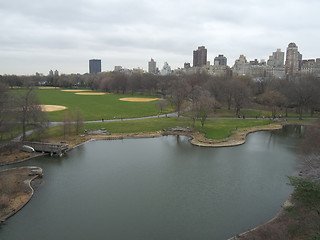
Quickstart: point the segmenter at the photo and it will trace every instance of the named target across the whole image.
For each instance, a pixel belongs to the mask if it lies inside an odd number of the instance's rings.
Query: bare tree
[[[77,109],[75,116],[75,133],[78,135],[81,131],[82,129],[83,131],[84,124],[81,110],[79,109]]]
[[[2,141],[4,135],[10,132],[12,124],[10,124],[10,120],[12,120],[12,114],[11,97],[8,92],[8,88],[6,84],[0,83],[0,141]]]
[[[200,120],[202,130],[203,130],[205,122],[209,114],[214,111],[217,106],[218,106],[218,102],[212,97],[207,95],[203,95],[199,97],[197,101],[197,116]]]
[[[179,119],[182,109],[182,107],[185,101],[189,95],[191,88],[189,84],[183,79],[178,79],[174,81],[173,80],[171,87],[171,99],[178,113],[178,117]]]
[[[33,125],[37,127],[42,125],[42,124],[46,122],[45,116],[41,109],[40,105],[39,105],[37,97],[36,92],[33,87],[29,86],[28,86],[24,89],[20,90],[18,94],[14,96],[15,104],[15,110],[17,119],[18,119],[22,126],[22,140],[25,140],[26,136],[26,130],[28,125]]]
[[[234,103],[235,103],[236,115],[239,115],[241,109],[244,105],[246,103],[249,101],[249,97],[250,95],[249,90],[246,84],[242,82],[237,80],[233,80],[231,84],[232,84],[232,92]]]
[[[159,112],[162,113],[164,109],[168,106],[168,101],[164,99],[160,99],[162,100],[158,100],[156,104],[157,108],[161,111]]]
[[[218,103],[215,99],[215,98],[211,96],[209,91],[198,88],[197,93],[198,94],[194,96],[191,107],[190,115],[193,122],[193,129],[195,126],[195,119],[199,119],[201,124],[202,130],[203,128],[206,120],[210,113],[214,112],[214,111],[218,105]],[[194,91],[193,94],[195,93]]]
[[[285,104],[287,100],[285,96],[279,92],[275,90],[270,90],[258,96],[257,101],[262,104],[265,105],[269,106],[271,109],[273,118],[275,116],[276,116],[277,109],[285,105]]]
[[[73,114],[71,110],[67,110],[63,116],[63,122],[62,127],[64,138],[65,139],[68,134],[69,136],[72,132],[73,116]]]
[[[141,74],[138,73],[136,74],[137,73],[133,74],[128,78],[128,90],[130,90],[132,95],[140,89],[141,89]]]
[[[297,107],[297,111],[299,114],[299,118],[301,121],[303,112],[312,102],[312,99],[318,96],[320,94],[319,93],[316,87],[319,84],[314,84],[310,75],[306,75],[299,78],[299,79],[292,83],[293,85],[293,92],[291,93],[294,97],[295,103]]]

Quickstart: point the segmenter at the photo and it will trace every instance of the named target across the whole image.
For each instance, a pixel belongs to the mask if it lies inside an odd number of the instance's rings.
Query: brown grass
[[[77,92],[74,94],[83,95],[104,95],[109,93],[95,92]]]
[[[59,87],[38,87],[38,89],[44,89],[42,90],[49,89],[59,89]]]
[[[60,91],[69,92],[80,92],[93,91],[91,90],[87,89],[89,90],[79,89],[65,89]]]
[[[123,101],[136,102],[149,102],[153,101],[160,100],[160,98],[120,98],[119,100]]]

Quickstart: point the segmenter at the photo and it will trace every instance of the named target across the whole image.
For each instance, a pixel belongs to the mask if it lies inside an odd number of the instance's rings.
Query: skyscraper
[[[218,55],[218,56],[214,58],[214,65],[226,66],[227,64],[227,58],[223,55]]]
[[[285,73],[288,75],[292,75],[298,72],[299,70],[299,59],[302,59],[302,55],[298,52],[298,48],[296,44],[294,43],[290,43],[287,48],[285,66]]]
[[[207,61],[207,49],[203,46],[199,46],[198,49],[193,51],[193,67],[201,67],[206,65]]]
[[[148,72],[152,74],[156,74],[157,72],[156,65],[156,61],[155,63],[154,59],[150,58],[152,59],[148,62]]]
[[[274,54],[273,55],[274,67],[283,67],[284,65],[284,52],[281,51],[281,49],[277,49],[277,51],[272,53]]]
[[[101,60],[99,59],[92,59],[90,60],[89,61],[89,71],[90,75],[92,73],[97,73],[101,72]]]

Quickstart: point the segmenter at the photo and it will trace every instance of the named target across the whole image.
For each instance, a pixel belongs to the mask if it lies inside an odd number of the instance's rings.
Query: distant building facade
[[[90,60],[89,61],[89,72],[90,74],[95,73],[100,73],[101,71],[101,60],[99,59],[92,59]]]
[[[114,66],[114,71],[117,72],[122,72],[123,70],[122,66]]]
[[[285,66],[285,74],[288,75],[292,75],[296,74],[300,70],[300,66],[299,61],[301,62],[302,60],[302,56],[299,52],[298,50],[298,46],[294,43],[289,43],[288,47],[287,48]]]
[[[244,55],[240,55],[239,59],[236,60],[234,65],[232,68],[232,74],[235,76],[247,75],[251,76],[255,78],[260,77],[265,77],[267,74],[267,68],[265,60],[262,59],[260,62],[256,59],[252,61],[248,62],[245,56]]]
[[[303,60],[301,64],[301,73],[308,74],[314,74],[319,76],[320,74],[320,58],[316,58],[318,59],[313,59]]]
[[[235,59],[235,63],[232,69],[233,73],[233,75],[237,76],[240,75],[250,75],[250,70],[249,72],[250,67],[250,63],[249,63],[246,58],[242,53],[239,58],[236,61]]]
[[[285,77],[285,73],[284,58],[285,53],[280,50],[282,49],[277,49],[277,51],[272,53],[274,54],[270,56],[269,55],[269,59],[267,62],[267,75],[268,77],[283,78]]]
[[[52,76],[50,77],[55,76],[59,76],[59,71],[57,70],[54,71],[52,70],[49,71],[49,76]]]
[[[163,67],[161,71],[161,75],[168,75],[172,73],[172,71],[170,65],[166,62],[165,62]]]
[[[203,46],[199,46],[198,49],[193,51],[193,67],[202,67],[206,65],[207,63],[207,49]]]
[[[150,58],[152,59],[148,62],[148,72],[152,74],[157,74],[157,70],[156,63],[154,60],[155,59]]]
[[[218,65],[223,66],[227,66],[227,58],[223,55],[218,55],[218,56],[214,58],[214,65],[216,66]]]
[[[190,63],[185,62],[184,65],[184,69],[190,69],[191,67]]]

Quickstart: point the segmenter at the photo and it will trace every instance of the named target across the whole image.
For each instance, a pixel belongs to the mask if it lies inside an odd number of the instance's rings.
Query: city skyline
[[[119,65],[129,69],[136,68],[148,69],[148,62],[152,57],[161,67],[166,62],[174,69],[183,67],[184,62],[193,63],[193,50],[200,46],[204,46],[208,49],[207,60],[213,64],[216,56],[223,54],[228,60],[228,65],[232,66],[242,53],[248,60],[259,59],[267,59],[278,47],[284,52],[289,42],[296,42],[304,59],[314,59],[320,56],[320,48],[318,44],[320,36],[317,30],[320,26],[317,10],[320,6],[320,2],[313,0],[307,2],[301,1],[242,1],[241,6],[235,1],[222,2],[218,1],[201,0],[197,2],[189,1],[165,1],[160,5],[156,6],[147,1],[101,1],[71,0],[67,2],[57,1],[53,2],[36,0],[31,2],[27,2],[20,0],[14,0],[9,2],[1,3],[0,13],[2,17],[0,44],[0,74],[32,75],[36,72],[47,73],[51,69],[59,69],[60,74],[81,73],[88,73],[88,60],[95,58],[102,60],[102,71],[112,71],[114,67]]]

